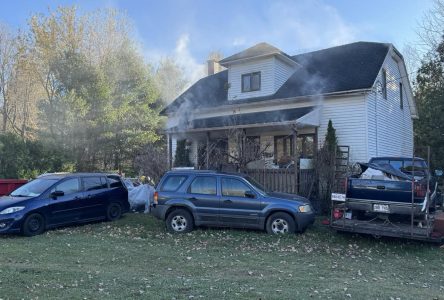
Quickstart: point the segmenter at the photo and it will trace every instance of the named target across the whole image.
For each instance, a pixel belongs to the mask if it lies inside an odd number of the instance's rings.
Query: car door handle
[[[188,200],[193,201],[199,200],[198,199],[194,197],[190,197],[189,199],[188,197]]]
[[[385,186],[377,186],[377,189],[381,190],[385,189]]]
[[[232,203],[233,201],[228,199],[223,201],[225,203]]]

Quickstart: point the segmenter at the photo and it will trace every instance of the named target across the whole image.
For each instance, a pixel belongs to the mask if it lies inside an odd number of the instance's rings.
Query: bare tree
[[[168,169],[167,155],[167,151],[162,147],[158,145],[154,144],[148,144],[144,149],[144,151],[137,156],[134,161],[134,169],[139,171],[139,175],[144,175],[150,178],[153,183],[157,183],[161,177]]]
[[[11,108],[10,103],[11,94],[10,89],[11,82],[14,76],[15,66],[16,61],[17,57],[17,38],[6,25],[0,23],[0,110],[2,117],[2,122],[0,130],[6,133],[8,121],[10,117]]]

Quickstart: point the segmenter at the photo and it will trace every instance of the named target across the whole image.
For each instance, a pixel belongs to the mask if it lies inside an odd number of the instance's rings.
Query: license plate
[[[390,212],[389,207],[389,205],[374,204],[373,207],[373,211],[378,212],[388,213]]]
[[[331,196],[331,200],[336,201],[340,201],[345,202],[346,198],[346,195],[344,194],[336,193],[332,193]]]

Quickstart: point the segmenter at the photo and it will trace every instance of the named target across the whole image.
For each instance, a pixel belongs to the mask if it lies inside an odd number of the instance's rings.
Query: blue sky
[[[0,13],[0,21],[14,27],[26,26],[26,21],[33,12],[45,13],[49,7],[54,8],[60,5],[77,5],[81,11],[89,11],[101,7],[112,7],[126,11],[135,28],[135,34],[147,59],[155,63],[162,56],[174,56],[192,79],[202,76],[202,65],[206,60],[208,53],[215,50],[219,51],[228,56],[264,40],[290,54],[295,54],[360,40],[387,42],[392,42],[401,52],[406,44],[414,44],[417,40],[416,30],[422,16],[433,4],[432,0],[374,0],[370,1],[346,0],[278,0],[274,1],[232,0],[219,1],[199,0],[120,1],[116,0],[100,1],[55,1],[47,0],[35,1],[16,0],[2,2]]]

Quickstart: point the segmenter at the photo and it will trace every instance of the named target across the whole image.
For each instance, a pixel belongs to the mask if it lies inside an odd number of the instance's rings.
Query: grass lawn
[[[62,299],[132,298],[149,299],[304,299],[308,298],[323,299],[444,299],[444,248],[434,245],[395,239],[385,239],[377,240],[371,237],[336,233],[318,223],[304,234],[284,237],[272,236],[256,231],[217,229],[199,229],[187,235],[171,235],[166,232],[163,223],[143,214],[129,214],[115,223],[99,223],[50,231],[40,236],[29,238],[13,236],[0,237],[0,299]]]

